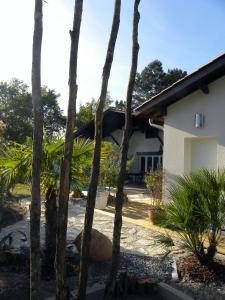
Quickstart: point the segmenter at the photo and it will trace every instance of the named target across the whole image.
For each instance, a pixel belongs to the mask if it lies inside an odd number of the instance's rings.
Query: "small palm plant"
[[[50,141],[49,142],[45,137],[43,141],[42,154],[41,183],[43,192],[45,196],[45,204],[46,208],[45,213],[46,222],[45,239],[45,261],[48,262],[49,267],[52,268],[54,264],[56,237],[56,219],[57,215],[56,208],[56,201],[58,192],[59,174],[60,163],[63,152],[64,143],[62,139],[56,138]],[[30,184],[31,180],[32,156],[32,141],[28,140],[26,144],[22,145],[15,143],[6,146],[2,145],[0,148],[0,181],[5,190],[8,191],[14,187],[17,183],[25,183]],[[74,147],[71,174],[71,189],[80,188],[88,182],[88,174],[91,165],[93,150],[93,143],[87,140],[77,139],[74,143]]]
[[[160,222],[170,228],[175,229],[183,242],[184,247],[193,252],[202,264],[211,264],[216,253],[219,240],[221,236],[221,228],[224,223],[225,215],[225,170],[215,170],[201,169],[182,177],[178,177],[176,183],[169,189],[170,202],[165,207],[165,213]]]

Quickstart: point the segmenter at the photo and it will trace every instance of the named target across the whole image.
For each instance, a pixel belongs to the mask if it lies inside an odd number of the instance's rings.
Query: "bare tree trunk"
[[[33,139],[33,147],[32,170],[32,197],[30,211],[30,299],[35,300],[39,299],[40,266],[40,195],[40,182],[41,160],[43,133],[43,120],[41,100],[41,57],[42,35],[43,28],[42,27],[42,0],[35,0],[34,24],[33,45],[32,68],[32,96],[34,120]]]
[[[57,194],[55,188],[52,186],[50,186],[47,191],[45,197],[45,220],[46,224],[45,229],[45,249],[44,262],[44,266],[46,270],[47,275],[52,275],[54,272],[54,266],[56,247],[56,242],[57,220],[57,209],[56,204]]]
[[[138,9],[139,4],[141,0],[135,0],[134,5],[133,28],[133,33],[132,37],[133,41],[132,52],[132,60],[129,80],[127,92],[126,106],[125,119],[125,128],[123,136],[122,144],[121,161],[120,168],[117,185],[117,189],[115,207],[114,231],[113,236],[113,242],[112,265],[111,270],[107,286],[105,292],[105,299],[113,299],[113,297],[118,269],[120,256],[120,242],[122,223],[122,213],[123,197],[124,181],[126,173],[127,155],[128,153],[129,141],[131,134],[132,110],[132,102],[133,92],[137,67],[139,47],[138,40],[138,27],[140,16]]]
[[[85,216],[84,229],[82,238],[81,257],[80,272],[79,285],[78,296],[78,300],[84,300],[86,296],[86,287],[88,274],[89,256],[91,236],[96,196],[97,189],[99,177],[100,165],[101,142],[102,138],[102,127],[103,111],[106,98],[107,94],[108,82],[110,74],[114,53],[115,46],[119,28],[120,18],[121,0],[115,0],[114,14],[113,19],[112,27],[107,51],[105,63],[103,69],[101,91],[100,96],[97,107],[95,118],[95,146],[93,158],[92,169],[87,198],[87,203]]]
[[[70,62],[69,71],[69,95],[68,110],[66,130],[65,138],[64,153],[61,164],[60,177],[59,200],[58,214],[57,235],[56,258],[55,262],[56,272],[56,299],[61,300],[67,299],[67,294],[65,284],[65,261],[66,239],[67,228],[68,212],[68,205],[70,186],[70,178],[71,166],[73,147],[73,133],[75,125],[76,111],[77,85],[76,81],[77,77],[77,64],[78,50],[80,31],[81,20],[82,16],[83,4],[83,0],[76,0],[75,5],[73,25],[73,29],[70,33],[71,39]]]

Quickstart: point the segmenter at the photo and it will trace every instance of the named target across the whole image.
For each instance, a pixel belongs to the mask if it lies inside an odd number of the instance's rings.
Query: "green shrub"
[[[169,191],[170,199],[171,201],[165,207],[165,214],[161,220],[162,225],[176,228],[179,235],[182,240],[185,247],[196,255],[200,262],[204,264],[211,263],[217,250],[217,246],[221,235],[221,228],[224,222],[225,216],[225,170],[219,170],[215,171],[213,170],[202,169],[182,177],[178,177],[175,185],[173,185]],[[204,248],[206,239],[208,241],[208,245],[206,249]]]
[[[160,204],[162,199],[162,187],[163,173],[162,169],[161,169],[154,171],[150,171],[150,172],[146,174],[145,179],[146,186],[150,192],[153,198],[153,200],[155,203],[156,204]]]

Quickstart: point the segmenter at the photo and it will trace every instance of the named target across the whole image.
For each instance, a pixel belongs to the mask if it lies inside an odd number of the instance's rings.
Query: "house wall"
[[[167,113],[164,124],[164,151],[163,164],[165,172],[164,199],[167,200],[167,193],[169,185],[174,182],[176,176],[195,170],[201,167],[216,168],[221,168],[225,167],[225,76],[209,85],[209,94],[205,94],[201,91],[197,91],[174,104],[168,107]],[[204,117],[204,123],[203,128],[195,128],[195,113],[202,113]]]
[[[139,173],[140,171],[140,155],[137,155],[138,151],[139,153],[148,152],[156,152],[160,151],[160,143],[158,139],[157,138],[147,139],[145,137],[145,133],[144,133],[140,131],[135,131],[132,136],[130,140],[129,146],[128,157],[129,159],[133,159],[133,162],[130,168],[129,172],[134,173]],[[114,138],[120,145],[122,141],[123,131],[124,130],[117,130],[112,133],[112,134]],[[113,142],[112,138],[109,137],[105,139]],[[160,135],[162,139],[162,132]]]

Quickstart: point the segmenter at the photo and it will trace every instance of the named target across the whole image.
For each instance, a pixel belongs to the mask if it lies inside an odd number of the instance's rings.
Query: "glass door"
[[[149,171],[154,171],[162,167],[162,155],[148,155],[144,156],[141,156],[140,159],[140,172],[142,173],[151,172]]]

